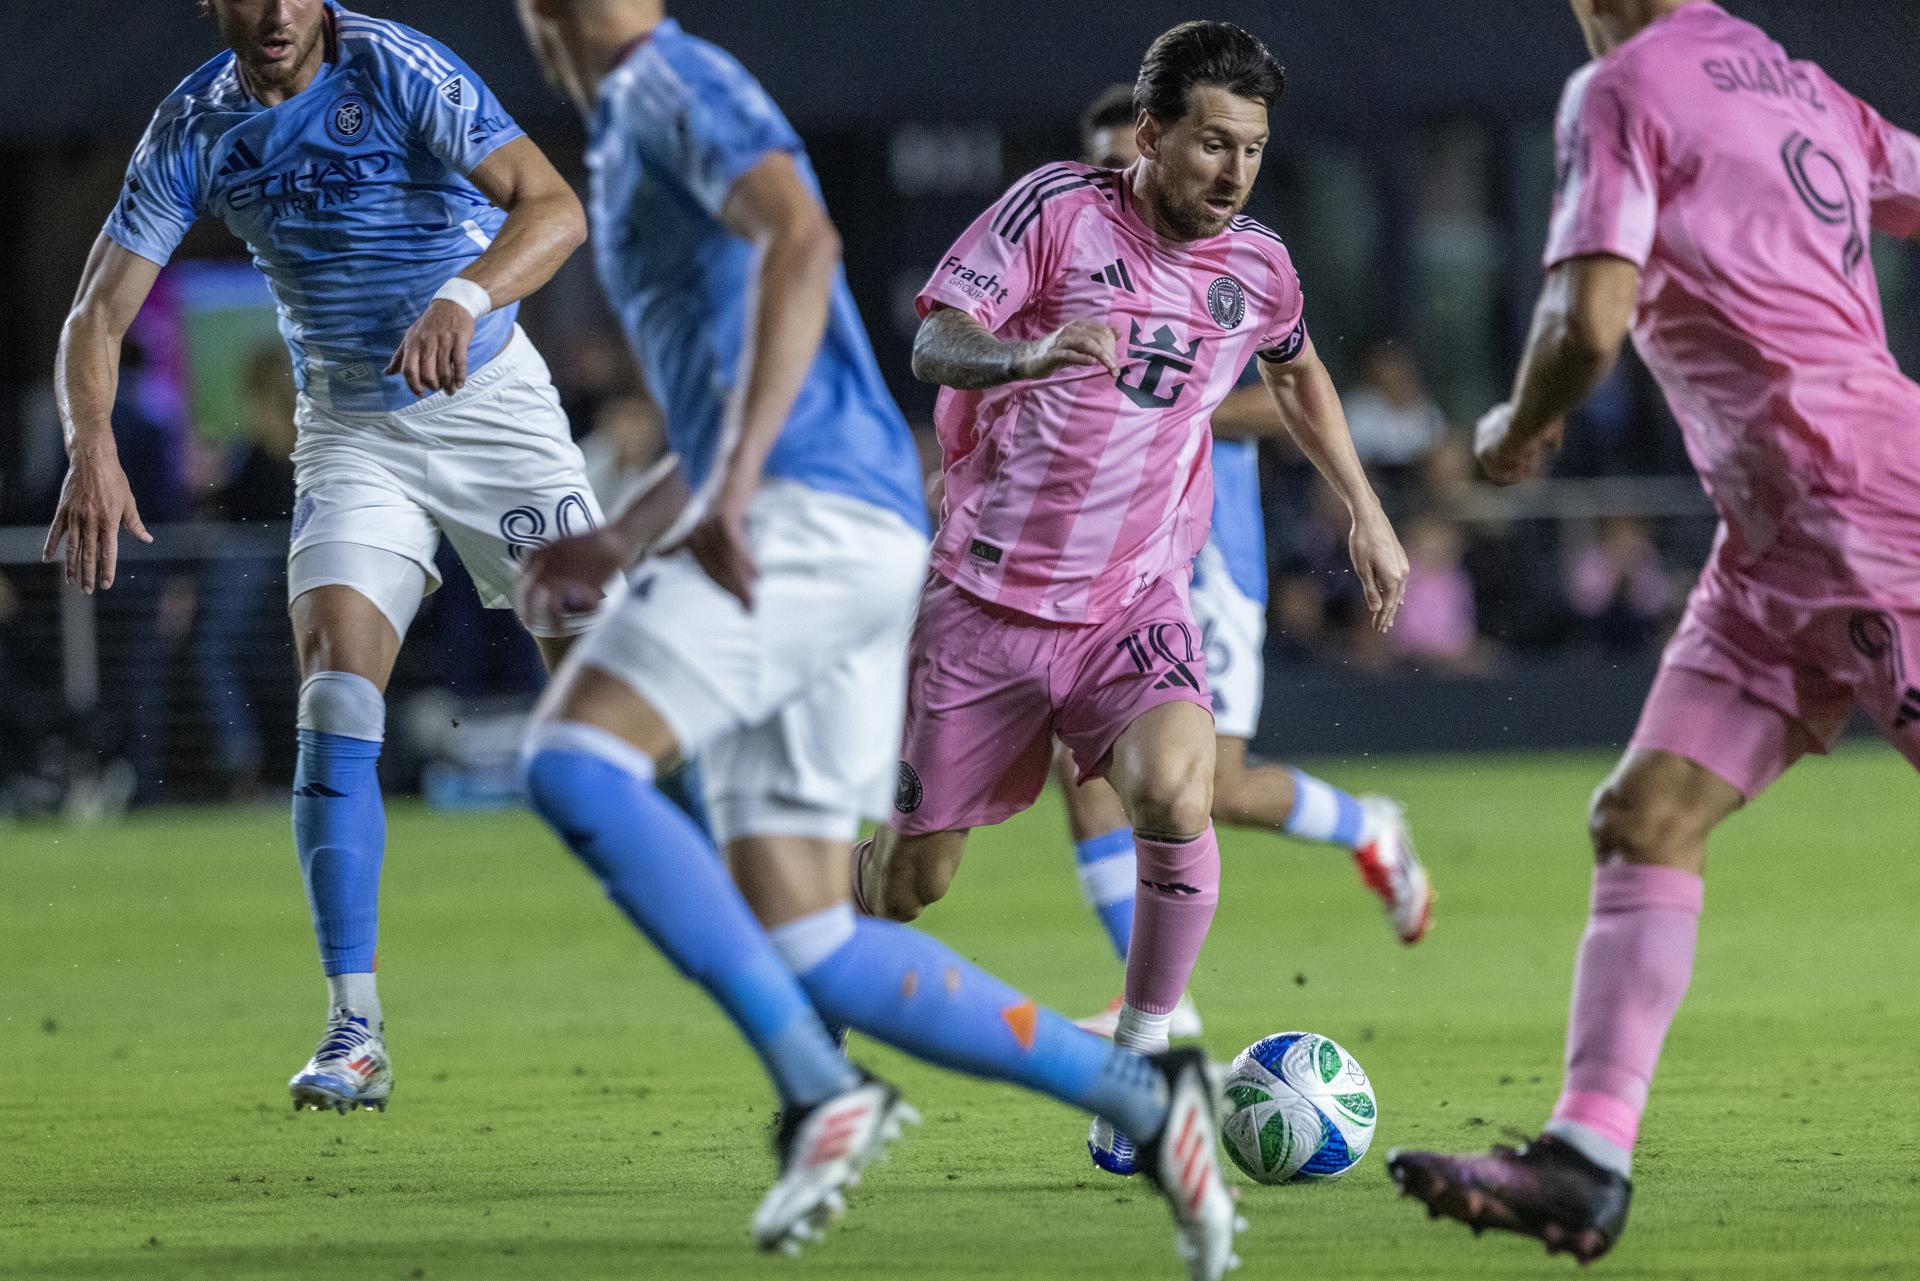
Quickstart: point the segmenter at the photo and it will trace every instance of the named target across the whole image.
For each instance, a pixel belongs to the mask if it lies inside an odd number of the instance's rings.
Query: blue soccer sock
[[[1084,897],[1099,917],[1117,954],[1122,960],[1126,959],[1132,931],[1137,874],[1132,828],[1123,827],[1104,834],[1075,842],[1075,860]]]
[[[1104,1117],[1127,1134],[1146,1138],[1159,1132],[1168,1108],[1163,1083],[1146,1059],[1083,1031],[988,974],[930,936],[889,921],[857,916],[843,903],[772,930],[773,940],[824,1016],[940,1066],[1021,1085]]]
[[[383,736],[384,698],[376,687],[360,676],[338,672],[319,672],[305,680],[300,691],[297,768],[292,801],[294,836],[325,975],[371,974],[376,957],[378,889],[385,844],[384,812],[377,771]],[[360,1011],[377,1021],[378,1009]]]
[[[1295,788],[1294,804],[1283,829],[1286,833],[1303,839],[1333,844],[1346,849],[1356,849],[1365,838],[1365,813],[1358,799],[1345,791],[1296,769],[1289,769]]]
[[[785,1104],[812,1104],[852,1087],[860,1078],[832,1041],[798,982],[782,962],[729,876],[713,845],[688,816],[653,786],[653,762],[622,739],[596,727],[566,722],[543,726],[530,742],[526,774],[530,802],[599,879],[610,897],[676,967],[715,999],[761,1057]]]

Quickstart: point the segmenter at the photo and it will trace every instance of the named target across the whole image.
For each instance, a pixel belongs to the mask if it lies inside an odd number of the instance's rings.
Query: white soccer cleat
[[[383,1027],[371,1027],[366,1018],[342,1007],[331,1016],[327,1030],[310,1061],[289,1082],[294,1109],[334,1110],[344,1114],[358,1107],[385,1110],[393,1085],[393,1073],[383,1038]]]
[[[1171,1014],[1168,1030],[1169,1039],[1198,1039],[1203,1033],[1202,1020],[1190,995],[1184,992]],[[1076,1021],[1077,1027],[1109,1040],[1113,1039],[1124,1000],[1124,996],[1116,996],[1102,1012]]]
[[[1367,819],[1368,840],[1352,852],[1363,881],[1381,899],[1389,923],[1402,942],[1410,945],[1419,941],[1430,929],[1434,893],[1427,875],[1414,850],[1403,807],[1385,796],[1366,796],[1359,800]]]
[[[754,1214],[750,1228],[761,1251],[797,1254],[803,1244],[822,1239],[826,1225],[845,1212],[844,1190],[858,1183],[865,1167],[882,1154],[886,1146],[900,1137],[904,1125],[920,1123],[920,1115],[890,1084],[869,1076],[851,1089],[801,1111],[789,1111],[782,1119],[774,1141],[782,1172]]]
[[[1140,1144],[1138,1162],[1166,1198],[1177,1228],[1176,1248],[1186,1263],[1190,1281],[1217,1281],[1241,1263],[1233,1248],[1235,1232],[1246,1228],[1220,1168],[1218,1121],[1223,1106],[1222,1093],[1203,1053],[1193,1048],[1181,1048],[1151,1058],[1167,1084],[1169,1114],[1160,1134],[1152,1141]]]

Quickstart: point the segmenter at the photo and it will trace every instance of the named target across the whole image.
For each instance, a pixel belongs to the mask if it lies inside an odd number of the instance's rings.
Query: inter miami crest
[[[370,120],[370,111],[364,99],[354,94],[348,94],[336,100],[328,110],[327,129],[330,136],[337,142],[350,145],[363,140],[367,133]]]
[[[914,768],[903,759],[899,763],[894,805],[896,811],[902,814],[911,814],[919,808],[924,798],[922,783]]]
[[[1212,281],[1207,293],[1207,305],[1212,318],[1224,329],[1235,329],[1242,323],[1246,312],[1246,296],[1242,287],[1236,280],[1228,276],[1221,276]]]

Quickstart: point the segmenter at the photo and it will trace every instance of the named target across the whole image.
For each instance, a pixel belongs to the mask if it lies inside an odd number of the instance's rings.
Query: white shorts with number
[[[342,583],[370,597],[404,634],[418,601],[395,598],[415,591],[421,579],[382,571],[390,556],[361,569],[352,554],[301,554],[332,543],[393,553],[423,570],[425,593],[440,586],[433,560],[443,533],[451,542],[488,608],[511,608],[519,560],[527,551],[557,536],[589,530],[603,519],[541,355],[517,326],[507,346],[453,395],[435,394],[399,411],[343,414],[302,398],[296,413],[295,490],[289,600],[317,586]],[[530,625],[536,635],[573,635],[590,628],[595,614]]]
[[[646,560],[630,574],[631,590],[599,627],[576,647],[568,661],[601,669],[626,683],[663,717],[685,756],[699,758],[714,835],[722,843],[748,835],[852,839],[861,819],[889,813],[904,715],[906,641],[930,552],[926,536],[884,508],[775,479],[765,484],[748,512],[748,538],[758,571],[751,613],[713,583],[686,552]]]
[[[1196,559],[1191,595],[1192,608],[1205,646],[1207,680],[1211,695],[1217,736],[1251,740],[1257,729],[1264,691],[1264,642],[1266,626],[1266,607],[1245,595],[1232,578],[1218,549],[1210,540]]]

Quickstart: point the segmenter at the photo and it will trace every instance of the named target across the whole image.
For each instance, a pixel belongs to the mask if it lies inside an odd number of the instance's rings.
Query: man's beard
[[[1177,239],[1196,240],[1219,234],[1230,220],[1244,205],[1244,200],[1237,203],[1226,218],[1219,218],[1201,199],[1188,203],[1175,203],[1158,197],[1154,202],[1160,221],[1172,231]]]
[[[325,20],[315,25],[310,37],[304,46],[298,47],[291,56],[275,63],[257,59],[257,37],[249,37],[247,52],[238,54],[249,81],[256,86],[277,89],[291,83],[311,58],[315,50],[325,38]]]

